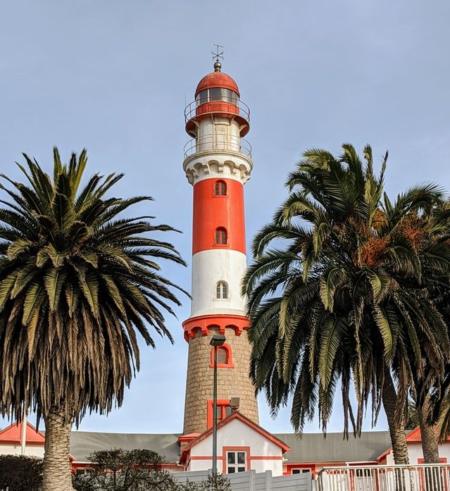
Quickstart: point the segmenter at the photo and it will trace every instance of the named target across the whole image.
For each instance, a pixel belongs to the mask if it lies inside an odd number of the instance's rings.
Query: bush
[[[0,489],[7,489],[10,491],[39,491],[42,481],[42,460],[35,458],[23,456],[7,455],[0,455]]]
[[[215,477],[210,475],[206,481],[199,483],[194,483],[178,484],[173,490],[180,491],[231,491],[231,486],[229,480],[224,476],[218,473]]]
[[[169,473],[161,469],[162,459],[157,453],[147,450],[134,450],[126,451],[119,449],[99,451],[92,454],[89,458],[93,465],[86,474],[77,474],[74,479],[74,486],[77,491],[137,491],[144,490],[173,491],[173,480]]]
[[[157,453],[147,450],[134,450],[126,451],[119,449],[95,452],[88,459],[94,465],[84,473],[80,473],[75,476],[73,484],[76,491],[145,491],[149,490],[162,491],[231,491],[229,481],[221,475],[214,477],[210,475],[207,481],[200,483],[190,483],[180,484],[176,482],[171,474],[162,468],[163,460]]]

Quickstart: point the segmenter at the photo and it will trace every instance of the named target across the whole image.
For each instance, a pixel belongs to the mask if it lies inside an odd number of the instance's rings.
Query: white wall
[[[422,446],[421,443],[408,443],[408,449],[409,461],[412,466],[418,464],[418,459],[423,458]],[[439,454],[441,458],[447,458],[447,462],[450,463],[450,442],[439,444]],[[387,455],[387,465],[393,465],[395,464],[392,451]]]
[[[239,152],[240,148],[240,130],[237,121],[226,118],[215,117],[214,119],[203,119],[199,122],[197,144],[197,151],[201,152],[204,151],[221,149],[222,150],[229,150]]]
[[[21,445],[4,444],[0,444],[0,454],[5,455],[21,455]],[[25,455],[34,457],[43,458],[44,454],[44,446],[37,446],[27,445],[25,451]]]
[[[247,267],[245,255],[238,251],[226,249],[213,249],[199,252],[194,255],[192,261],[192,292],[191,317],[208,314],[229,314],[245,315],[245,301],[241,294],[241,282]],[[221,280],[228,282],[228,299],[216,299],[216,284]]]
[[[259,472],[264,472],[270,469],[275,477],[283,474],[282,449],[239,420],[235,419],[226,425],[218,430],[217,440],[218,456],[222,458],[223,452],[223,447],[250,447],[250,469]],[[191,449],[191,457],[210,457],[212,454],[212,437],[211,435],[200,442]],[[212,460],[210,459],[191,460],[188,471],[199,470],[206,470],[211,468]],[[275,457],[276,459],[261,460],[260,458],[252,461],[252,457]],[[218,469],[222,471],[223,465],[222,460],[218,460]]]

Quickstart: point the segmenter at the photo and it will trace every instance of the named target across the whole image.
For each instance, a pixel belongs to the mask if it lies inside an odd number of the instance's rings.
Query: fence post
[[[253,469],[251,472],[250,470],[249,481],[249,491],[255,491],[255,472]]]
[[[265,490],[268,491],[272,491],[272,472],[271,470],[267,470],[266,472],[265,470]]]

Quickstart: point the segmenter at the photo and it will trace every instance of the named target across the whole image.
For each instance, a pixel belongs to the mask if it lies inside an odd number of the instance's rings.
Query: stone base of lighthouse
[[[228,415],[230,401],[234,398],[239,398],[239,412],[254,422],[258,424],[258,411],[254,387],[249,377],[250,355],[251,350],[247,334],[248,320],[242,316],[204,316],[196,318],[192,318],[184,323],[185,334],[189,344],[189,350],[185,405],[184,434],[202,433],[212,426],[213,364],[213,349],[210,345],[211,336],[217,333],[225,334],[226,340],[225,348],[228,352],[227,364],[218,363],[218,416],[219,420]]]

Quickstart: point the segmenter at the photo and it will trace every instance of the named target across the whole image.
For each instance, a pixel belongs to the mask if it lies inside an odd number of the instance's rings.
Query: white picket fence
[[[425,465],[364,466],[328,467],[321,470],[318,477],[318,491],[450,491],[450,465],[446,464],[423,464]]]
[[[270,470],[263,473],[257,473],[253,471],[239,473],[227,475],[233,491],[274,491],[278,490],[287,491],[312,491],[312,482],[310,474],[301,474],[289,476],[281,476],[273,477]],[[186,481],[195,482],[205,481],[208,477],[208,471],[196,471],[190,472],[173,473],[173,477],[179,482],[185,483]]]

